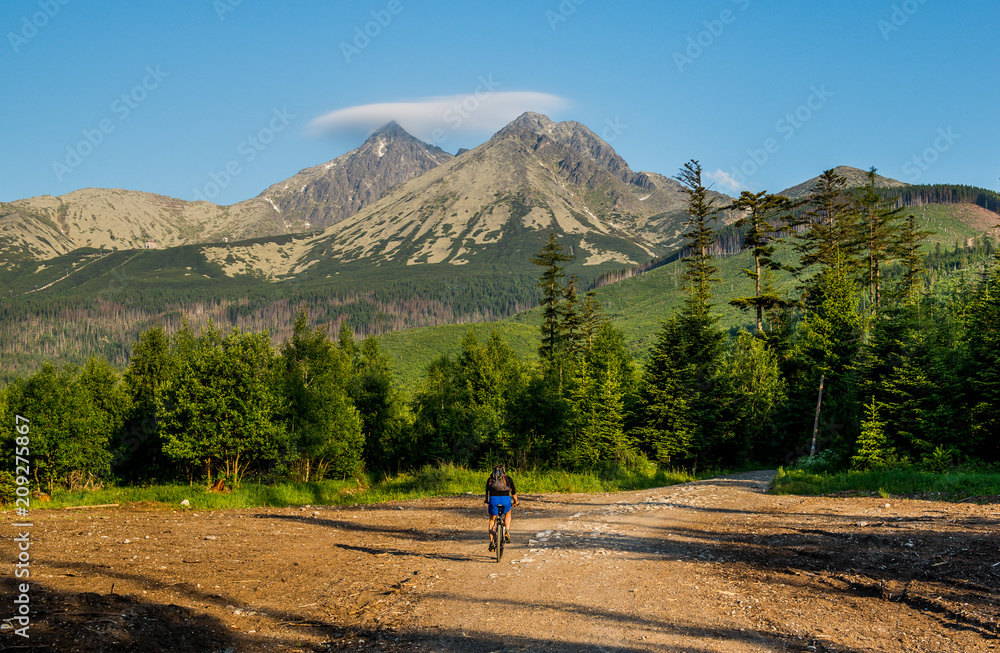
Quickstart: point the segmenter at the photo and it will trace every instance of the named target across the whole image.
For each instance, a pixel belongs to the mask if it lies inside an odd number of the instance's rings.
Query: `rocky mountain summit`
[[[374,131],[360,147],[329,162],[303,170],[293,176],[266,189],[258,197],[268,201],[287,221],[301,224],[309,230],[328,227],[354,214],[379,199],[391,188],[416,177],[450,160],[453,156],[437,147],[418,140],[393,121]]]

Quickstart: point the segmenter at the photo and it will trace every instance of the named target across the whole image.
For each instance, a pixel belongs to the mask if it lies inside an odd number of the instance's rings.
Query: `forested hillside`
[[[1000,263],[991,240],[978,240],[974,248],[921,250],[929,235],[873,183],[851,190],[833,169],[821,175],[798,218],[782,196],[744,192],[737,202],[745,229],[741,293],[722,296],[732,268],[723,268],[713,252],[719,206],[702,185],[700,165],[691,161],[678,175],[688,199],[687,248],[678,268],[679,307],[663,315],[647,358],[641,362],[597,295],[566,271],[573,258],[552,233],[533,258],[540,313],[535,352],[519,354],[499,329],[483,338],[467,332],[453,353],[439,355],[427,364],[411,392],[401,392],[389,357],[374,337],[359,342],[344,324],[335,337],[321,318],[300,309],[278,348],[264,332],[237,328],[149,328],[140,335],[121,374],[105,358],[92,358],[82,367],[45,364],[37,373],[14,381],[0,393],[0,418],[12,423],[16,414],[31,421],[35,481],[47,488],[104,480],[204,479],[348,477],[363,470],[389,472],[433,461],[482,467],[501,460],[516,466],[632,469],[648,460],[692,469],[750,464],[783,464],[815,452],[815,465],[863,470],[910,466],[939,471],[957,464],[986,464],[1000,461]],[[732,331],[717,317],[724,301],[743,313],[749,328]],[[787,274],[794,284],[778,291],[770,272]],[[937,265],[938,283],[929,284],[929,265]]]

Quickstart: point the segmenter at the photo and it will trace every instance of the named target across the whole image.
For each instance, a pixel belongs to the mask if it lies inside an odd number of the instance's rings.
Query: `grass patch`
[[[487,472],[450,465],[430,466],[375,482],[363,477],[350,480],[269,484],[247,483],[227,493],[208,492],[202,485],[161,485],[142,487],[109,487],[94,491],[56,491],[49,502],[32,501],[33,509],[109,504],[153,504],[177,508],[187,498],[191,508],[203,510],[310,505],[374,504],[438,496],[479,495],[484,493]],[[671,470],[650,465],[638,471],[570,472],[555,470],[509,470],[521,494],[553,493],[590,493],[635,490],[666,486],[698,480],[687,472]]]
[[[936,473],[911,469],[898,469],[860,472],[819,473],[798,469],[779,469],[770,491],[774,494],[818,495],[898,496],[955,501],[977,498],[994,498],[1000,496],[1000,471],[955,471],[943,473]]]

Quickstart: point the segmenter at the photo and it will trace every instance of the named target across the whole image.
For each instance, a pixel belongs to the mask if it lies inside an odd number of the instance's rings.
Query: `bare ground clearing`
[[[1000,520],[996,505],[875,498],[810,498],[764,494],[773,473],[757,472],[650,490],[596,495],[524,495],[515,516],[511,544],[501,565],[489,558],[481,496],[461,496],[373,506],[187,511],[141,506],[80,511],[32,511],[30,639],[0,632],[0,651],[116,652],[413,651],[693,652],[822,651],[833,652],[967,652],[1000,650]],[[0,556],[5,568],[5,613],[13,611],[15,545],[9,535]],[[5,533],[12,534],[16,517],[5,512]]]

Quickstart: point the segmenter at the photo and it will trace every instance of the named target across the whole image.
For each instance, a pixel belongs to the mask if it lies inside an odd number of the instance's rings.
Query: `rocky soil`
[[[471,495],[371,506],[228,510],[209,512],[142,505],[92,510],[32,510],[29,640],[5,626],[0,635],[0,651],[116,652],[430,651],[677,652],[967,652],[1000,650],[1000,519],[996,503],[951,503],[895,498],[805,498],[765,494],[773,473],[755,472],[653,490],[597,495],[532,495],[528,487],[514,516],[513,541],[499,565],[488,553],[482,497]],[[15,515],[4,513],[5,544],[0,545],[6,615],[15,610]]]

